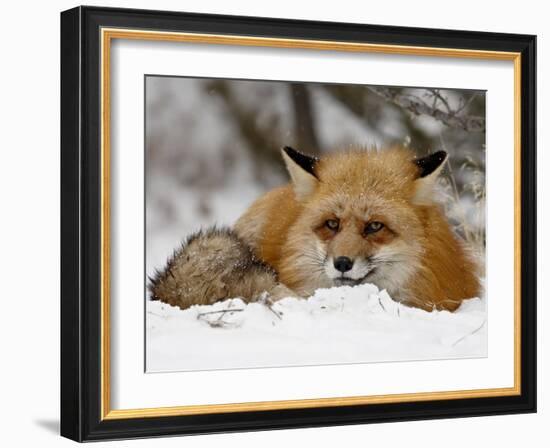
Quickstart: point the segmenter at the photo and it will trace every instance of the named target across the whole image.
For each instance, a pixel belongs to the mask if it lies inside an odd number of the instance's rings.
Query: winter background
[[[382,147],[396,143],[411,147],[421,156],[442,148],[451,156],[438,185],[438,198],[458,236],[467,242],[483,268],[485,249],[485,92],[418,88],[146,76],[146,275],[151,276],[188,234],[211,225],[232,225],[254,200],[264,192],[289,181],[280,157],[280,147],[289,145],[309,154],[318,155],[342,148],[359,145]],[[485,297],[467,299],[456,312],[427,312],[399,305],[373,284],[320,290],[306,300],[287,298],[271,305],[268,301],[247,305],[238,298],[208,306],[197,306],[184,310],[146,299],[146,368],[148,372],[182,370],[193,370],[480,357],[487,355],[487,310]]]

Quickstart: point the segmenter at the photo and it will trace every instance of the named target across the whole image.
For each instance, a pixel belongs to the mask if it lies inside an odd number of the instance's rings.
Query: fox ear
[[[433,188],[436,181],[443,168],[448,156],[445,151],[438,151],[425,157],[413,160],[413,162],[418,168],[418,177],[416,181],[416,188],[414,196],[414,202],[419,203],[428,203],[432,202],[433,192]]]
[[[291,178],[296,196],[299,199],[303,199],[313,192],[318,182],[314,169],[318,159],[301,153],[290,147],[288,145],[282,149],[282,156]]]

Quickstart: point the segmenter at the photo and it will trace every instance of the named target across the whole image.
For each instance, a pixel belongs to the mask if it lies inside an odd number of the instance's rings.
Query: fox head
[[[413,151],[398,147],[381,151],[371,150],[358,150],[335,153],[319,159],[305,155],[289,147],[284,147],[282,154],[291,178],[295,197],[302,210],[289,232],[287,243],[283,249],[287,264],[284,274],[290,284],[304,294],[320,287],[373,283],[393,294],[398,294],[401,286],[415,274],[427,238],[430,232],[423,219],[427,209],[436,205],[432,201],[434,183],[447,158],[445,151],[436,152],[423,158],[415,158]]]

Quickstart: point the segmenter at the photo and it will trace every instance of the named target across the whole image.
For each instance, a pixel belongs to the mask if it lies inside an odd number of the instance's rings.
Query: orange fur
[[[314,176],[302,171],[288,159],[287,164],[292,175],[293,183],[269,192],[256,201],[236,224],[235,229],[241,238],[251,246],[257,256],[275,269],[282,283],[300,295],[307,296],[317,288],[334,286],[335,279],[331,277],[332,260],[342,256],[351,258],[368,273],[360,282],[374,283],[387,290],[393,298],[407,304],[425,309],[456,309],[463,299],[479,296],[480,286],[476,273],[476,265],[450,227],[442,210],[431,198],[431,190],[437,173],[420,179],[419,167],[413,163],[414,155],[410,150],[397,147],[378,151],[355,150],[327,155],[315,163]],[[365,225],[370,222],[382,222],[384,227],[374,233],[365,234]],[[339,227],[335,232],[327,228],[326,220],[337,220]]]

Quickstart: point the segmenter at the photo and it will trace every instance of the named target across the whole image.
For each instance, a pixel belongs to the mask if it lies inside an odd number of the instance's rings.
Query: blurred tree
[[[318,155],[321,151],[320,145],[316,133],[314,112],[312,108],[310,93],[307,85],[303,83],[289,83],[289,88],[292,100],[294,115],[294,127],[296,146],[303,151],[313,155]]]
[[[247,108],[240,103],[231,88],[231,83],[223,80],[212,80],[205,85],[205,89],[215,92],[224,102],[224,106],[227,111],[226,116],[236,125],[257,168],[257,179],[260,183],[263,178],[263,171],[267,168],[271,170],[275,167],[279,171],[283,171],[283,166],[279,151],[281,147],[280,140],[275,125],[278,118],[274,114],[269,126],[261,126],[257,119],[257,111],[252,109]]]

